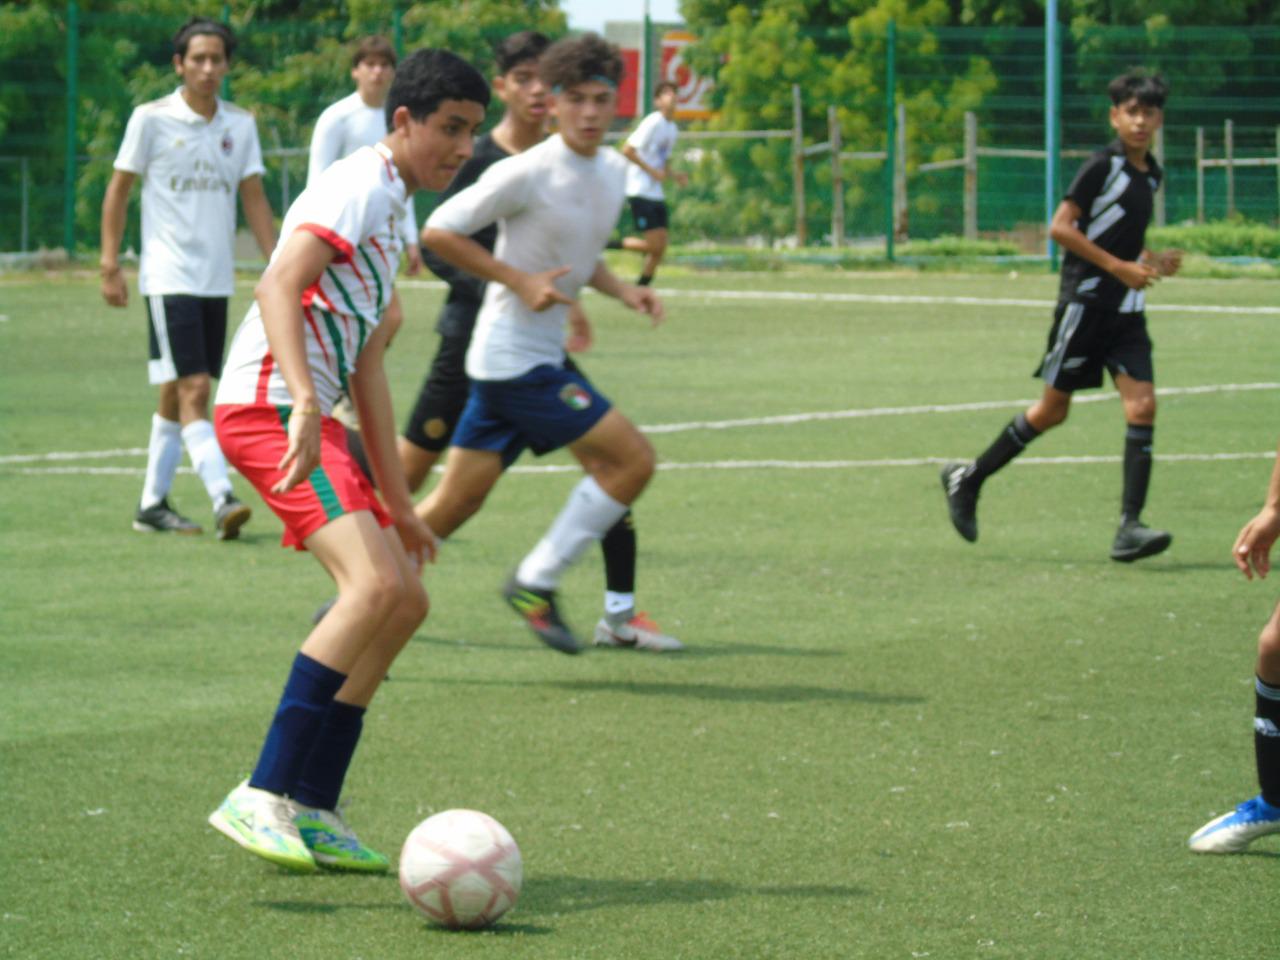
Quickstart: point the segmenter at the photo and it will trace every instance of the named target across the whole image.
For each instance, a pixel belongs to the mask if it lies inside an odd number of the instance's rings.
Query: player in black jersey
[[[419,490],[448,444],[468,399],[470,382],[465,371],[465,358],[486,287],[485,281],[457,269],[423,246],[423,262],[450,287],[436,327],[441,341],[398,446],[410,490]],[[439,199],[441,203],[476,182],[492,164],[533,147],[544,139],[548,91],[538,77],[537,61],[550,42],[542,34],[526,30],[505,39],[496,50],[498,74],[492,87],[507,109],[502,119],[491,132],[477,140],[472,156]],[[606,584],[603,614],[594,631],[595,644],[666,652],[682,649],[678,640],[664,634],[651,619],[635,610],[635,578],[637,539],[632,515],[629,510],[602,539]],[[569,309],[570,338],[566,346],[571,351],[583,351],[591,345],[591,329],[585,315],[576,304]],[[495,223],[471,237],[492,253],[496,243],[498,229]],[[425,520],[430,499],[418,503],[418,516]],[[477,501],[468,516],[481,506]]]
[[[1133,71],[1114,79],[1107,89],[1113,104],[1109,120],[1118,138],[1084,162],[1052,219],[1050,236],[1065,249],[1058,304],[1045,356],[1035,374],[1045,382],[1041,399],[1010,422],[992,445],[973,462],[945,464],[941,477],[953,525],[966,541],[977,541],[976,503],[983,482],[1021,453],[1035,437],[1066,420],[1074,390],[1102,386],[1105,366],[1121,397],[1126,424],[1121,521],[1110,554],[1115,561],[1130,562],[1165,551],[1173,539],[1169,532],[1147,528],[1140,521],[1152,469],[1152,440],[1156,408],[1151,342],[1146,329],[1143,291],[1160,277],[1174,275],[1181,264],[1181,251],[1152,252],[1144,248],[1144,238],[1163,173],[1148,148],[1162,122],[1167,86],[1161,77]]]

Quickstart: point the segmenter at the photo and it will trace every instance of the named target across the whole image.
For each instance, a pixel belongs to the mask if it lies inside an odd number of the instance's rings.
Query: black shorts
[[[148,375],[152,385],[171,382],[183,377],[201,374],[219,377],[222,367],[227,321],[228,298],[179,295],[150,295],[144,298],[148,317],[149,354]]]
[[[656,229],[664,229],[668,227],[668,211],[665,201],[641,197],[628,197],[630,211],[637,230],[643,232]]]
[[[1125,374],[1140,382],[1154,382],[1152,355],[1153,346],[1147,332],[1145,313],[1120,313],[1077,303],[1060,303],[1055,312],[1055,320],[1048,339],[1047,351],[1034,375],[1043,379],[1048,385],[1065,392],[1102,386],[1104,366],[1112,375]]]
[[[437,351],[423,383],[403,434],[406,440],[424,450],[431,452],[442,452],[448,445],[468,397],[470,382],[465,371],[465,357],[471,339],[469,331],[465,336],[442,336]]]

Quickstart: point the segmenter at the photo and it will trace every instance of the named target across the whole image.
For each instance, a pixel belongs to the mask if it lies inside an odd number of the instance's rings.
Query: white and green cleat
[[[295,825],[304,843],[317,864],[326,869],[372,873],[386,873],[389,869],[389,861],[387,857],[362,843],[339,812],[305,806],[295,803],[293,807]]]
[[[249,786],[246,780],[235,788],[208,818],[210,825],[249,851],[269,861],[298,872],[312,872],[316,870],[316,862],[295,825],[289,802],[285,797]]]

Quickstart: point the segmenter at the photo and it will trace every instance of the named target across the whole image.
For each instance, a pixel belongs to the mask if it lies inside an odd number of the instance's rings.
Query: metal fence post
[[[1057,0],[1047,0],[1045,18],[1045,177],[1045,226],[1051,224],[1058,203],[1059,155],[1061,46],[1059,31]],[[1057,247],[1050,234],[1046,240],[1046,255],[1051,268],[1056,269],[1058,262]]]
[[[27,157],[22,157],[20,161],[20,251],[26,253],[29,248],[29,196],[30,186],[29,161]]]
[[[399,1],[393,6],[392,16],[393,38],[393,46],[396,53],[397,59],[403,59],[404,51],[403,13]]]
[[[67,12],[66,67],[66,126],[64,192],[64,247],[69,257],[73,256],[75,244],[75,201],[77,174],[76,167],[78,87],[78,52],[79,26],[78,7],[75,0],[68,0]]]
[[[1280,125],[1277,125],[1275,137],[1276,139],[1276,164],[1277,186],[1277,215],[1276,224],[1280,227]]]
[[[906,108],[904,103],[898,103],[897,108],[897,116],[896,129],[897,141],[895,175],[895,238],[904,240],[908,239],[909,229],[908,194],[907,187],[907,159]]]
[[[895,110],[896,97],[895,93],[896,77],[895,53],[896,43],[896,22],[890,19],[887,26],[886,45],[886,77],[885,86],[886,108],[886,149],[885,182],[886,212],[885,216],[886,248],[886,257],[890,262],[894,261],[895,199]]]
[[[1234,167],[1233,121],[1227,118],[1224,122],[1224,141],[1226,184],[1226,215],[1229,220],[1235,215]]]
[[[978,203],[978,181],[977,124],[976,115],[971,111],[966,111],[964,121],[963,236],[969,240],[977,239]]]
[[[1166,191],[1163,187],[1163,180],[1160,188],[1156,193],[1154,199],[1154,218],[1156,227],[1162,227],[1166,225],[1166,208],[1165,201]],[[1165,162],[1165,154],[1164,131],[1161,127],[1156,131],[1153,145],[1155,157],[1163,172]]]
[[[1196,223],[1201,224],[1205,222],[1204,158],[1205,148],[1204,127],[1197,127],[1195,143],[1196,181]]]
[[[793,195],[795,210],[795,230],[798,247],[804,247],[807,242],[807,234],[805,218],[805,202],[802,99],[801,87],[797,84],[792,85],[793,125],[792,145],[793,165]]]
[[[839,249],[843,243],[845,227],[844,193],[841,156],[842,140],[836,105],[828,105],[828,129],[831,152],[831,166],[833,195],[832,202],[832,239],[833,247]]]

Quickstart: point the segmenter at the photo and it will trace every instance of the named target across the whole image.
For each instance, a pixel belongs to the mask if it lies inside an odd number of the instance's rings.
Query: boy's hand
[[[566,340],[565,347],[568,352],[579,353],[588,351],[593,344],[593,332],[589,321],[578,303],[571,305],[568,312],[569,330],[569,335]]]
[[[128,289],[122,272],[117,268],[113,270],[107,270],[103,272],[101,282],[101,293],[106,303],[111,306],[120,307],[127,306],[128,298]]]
[[[1159,279],[1159,273],[1155,267],[1139,261],[1121,261],[1112,272],[1123,284],[1132,289],[1141,290],[1146,288]]]
[[[558,303],[567,305],[575,302],[554,286],[554,281],[570,272],[570,267],[566,266],[534,274],[523,274],[515,291],[525,305],[534,312],[541,312]]]
[[[1180,268],[1183,257],[1183,251],[1178,248],[1153,253],[1151,257],[1152,264],[1162,277],[1174,276]]]
[[[284,477],[271,487],[272,492],[285,493],[292,489],[309,476],[320,463],[321,418],[318,407],[312,404],[309,412],[300,412],[296,407],[290,415],[288,422],[288,444],[286,452],[277,465],[277,469],[284,470],[288,467],[288,471]]]
[[[426,562],[435,563],[437,556],[438,539],[434,532],[410,509],[404,516],[393,516],[393,521],[410,560],[419,571]]]
[[[689,180],[688,174],[683,171],[675,171],[672,174],[676,183],[679,187],[684,188],[688,186]]]
[[[1270,550],[1280,534],[1280,512],[1267,506],[1245,526],[1237,536],[1233,550],[1233,559],[1237,567],[1248,579],[1252,580],[1255,571],[1260,578],[1265,578],[1270,569]]]
[[[619,299],[627,306],[632,309],[650,315],[653,327],[659,325],[665,318],[665,308],[654,290],[647,286],[625,285]]]

